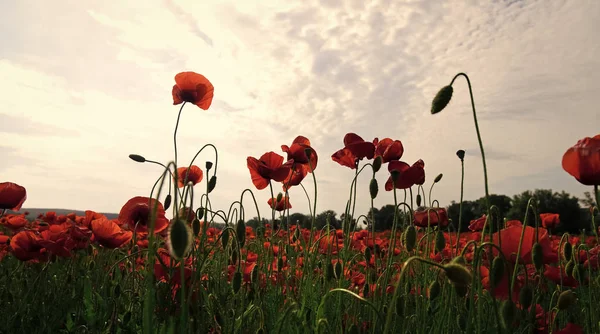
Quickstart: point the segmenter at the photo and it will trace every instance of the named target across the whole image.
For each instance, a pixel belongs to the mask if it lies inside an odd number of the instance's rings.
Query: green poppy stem
[[[183,108],[187,102],[183,102],[183,103],[179,110],[173,137],[174,143],[174,149],[175,158],[174,160],[176,168],[177,166],[177,160],[178,156],[177,149],[177,132],[179,124],[180,118]]]

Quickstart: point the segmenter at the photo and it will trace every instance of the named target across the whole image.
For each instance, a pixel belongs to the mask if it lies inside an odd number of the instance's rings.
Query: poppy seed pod
[[[216,175],[213,175],[210,179],[208,183],[208,193],[212,192],[216,186],[217,179]]]
[[[245,243],[245,239],[246,233],[245,223],[243,220],[239,220],[236,226],[236,234],[237,240],[239,243],[240,247],[243,247]]]
[[[519,302],[523,308],[523,309],[527,309],[532,305],[534,294],[533,290],[529,285],[525,285],[521,289],[519,293]]]
[[[404,239],[405,246],[407,251],[409,252],[413,250],[415,248],[417,239],[417,233],[416,229],[414,225],[410,225],[405,232]]]
[[[369,186],[369,190],[371,198],[371,199],[375,199],[377,197],[378,191],[378,184],[376,179],[374,178],[372,179],[371,180]]]
[[[439,175],[438,174],[434,180],[434,183],[436,183],[440,182],[443,176],[443,175],[441,172]]]
[[[445,247],[446,246],[446,242],[445,237],[441,229],[438,229],[437,233],[436,234],[435,245],[435,249],[437,252],[441,252]]]
[[[576,303],[577,299],[574,293],[570,290],[566,290],[561,293],[558,298],[557,305],[558,309],[560,310],[564,310],[568,308],[572,305]]]
[[[234,294],[237,294],[241,287],[242,279],[242,273],[238,271],[237,270],[234,274],[232,282],[232,286]]]
[[[517,311],[516,306],[512,301],[513,300],[509,299],[503,302],[501,308],[501,314],[503,323],[506,328],[510,327],[512,324],[514,320]]]
[[[564,244],[563,249],[563,255],[565,260],[567,261],[571,260],[572,256],[572,252],[573,250],[572,245],[568,242]]]
[[[181,259],[185,257],[191,248],[193,239],[192,238],[192,232],[184,220],[178,219],[169,225],[167,241],[167,244],[170,255],[177,259]]]
[[[543,269],[544,262],[543,259],[543,250],[541,244],[540,244],[536,242],[533,246],[532,249],[532,261],[537,271]]]
[[[194,235],[198,235],[200,231],[200,226],[201,228],[200,221],[198,219],[194,219],[192,223],[192,231]]]
[[[449,85],[444,87],[437,93],[432,102],[431,113],[432,114],[436,114],[443,110],[451,100],[453,92],[453,87]]]
[[[381,156],[376,156],[374,160],[372,166],[373,172],[375,173],[379,171],[382,165],[383,159]]]
[[[504,276],[505,268],[503,259],[499,256],[498,256],[493,259],[490,275],[490,280],[491,286],[495,288],[500,282],[503,276]]]
[[[143,156],[135,154],[130,154],[129,157],[132,160],[136,162],[142,163],[146,162],[146,160]]]
[[[456,153],[456,154],[461,161],[464,160],[465,155],[465,151],[463,150],[458,150]]]
[[[171,194],[168,194],[165,198],[164,205],[164,209],[167,210],[169,209],[172,201],[172,197]]]
[[[452,262],[444,266],[444,270],[447,277],[453,285],[465,287],[469,285],[472,281],[473,276],[468,269],[461,265],[453,262]]]

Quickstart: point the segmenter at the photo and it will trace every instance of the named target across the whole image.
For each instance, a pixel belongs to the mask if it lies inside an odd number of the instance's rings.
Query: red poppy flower
[[[404,162],[395,160],[389,162],[388,167],[389,173],[395,170],[399,172],[399,176],[395,183],[395,187],[398,189],[406,189],[411,187],[414,185],[422,185],[425,181],[424,162],[420,159],[411,166]],[[394,190],[393,189],[392,177],[390,176],[387,181],[385,185],[385,190],[388,191]]]
[[[486,220],[487,219],[485,214],[481,217],[471,221],[469,226],[469,230],[476,232],[477,231],[482,231],[484,227]]]
[[[156,217],[155,221],[154,230],[155,233],[159,233],[168,227],[169,222],[165,215],[165,211],[162,204],[154,199],[139,196],[131,199],[123,206],[119,214],[118,219],[120,223],[129,229],[138,232],[147,232],[155,205],[157,205]]]
[[[332,155],[332,160],[339,163],[340,165],[348,167],[352,169],[356,169],[356,162],[364,158],[371,159],[375,156],[375,143],[364,141],[361,137],[353,133],[347,133],[344,138],[344,143],[345,147],[339,150]]]
[[[105,217],[91,221],[91,228],[95,241],[99,244],[107,248],[112,248],[110,249],[118,248],[127,243],[132,239],[132,231],[123,231],[119,225],[113,220],[109,220]]]
[[[582,327],[573,323],[569,322],[562,330],[556,331],[552,333],[561,334],[584,334]]]
[[[247,166],[250,172],[253,184],[255,185],[258,190],[262,190],[268,186],[270,180],[273,180],[277,182],[282,182],[288,176],[293,160],[289,160],[284,164],[283,162],[284,158],[276,153],[274,152],[267,152],[261,156],[260,160],[253,157],[247,157]]]
[[[447,226],[449,222],[447,212],[445,208],[430,208],[429,210],[427,209],[419,211],[414,211],[414,222],[416,226],[423,227],[427,227],[428,225],[433,226],[439,225],[443,227]]]
[[[585,185],[600,185],[600,134],[591,138],[587,137],[578,141],[577,144],[567,150],[563,156],[562,161],[563,169],[577,179],[581,183]]]
[[[75,242],[71,239],[69,231],[70,223],[66,223],[64,224],[56,225],[52,225],[46,230],[40,233],[41,238],[38,241],[38,243],[51,253],[63,257],[71,257],[71,251],[75,246]]]
[[[293,165],[290,170],[288,175],[283,182],[283,191],[288,191],[292,186],[296,186],[300,184],[307,175],[308,173],[308,168],[305,167],[305,165]]]
[[[26,193],[26,189],[20,185],[10,182],[4,182],[0,184],[0,210],[9,210],[16,211],[20,210],[22,205],[27,198]]]
[[[29,222],[24,216],[25,215],[9,215],[5,217],[3,217],[0,221],[0,225],[6,226],[7,227],[13,230],[17,230],[23,227]]]
[[[13,255],[18,259],[22,261],[27,261],[33,259],[39,259],[42,255],[41,251],[43,248],[39,242],[40,238],[32,231],[21,231],[13,236],[10,241],[10,246],[12,250]]]
[[[289,201],[289,196],[282,196],[280,202],[279,200],[278,202],[276,198],[270,198],[267,203],[273,209],[280,212],[292,208],[291,204]]]
[[[193,186],[201,182],[203,178],[203,172],[197,165],[192,165],[189,169],[186,167],[181,167],[177,169],[177,177],[178,187],[181,188],[185,186],[188,182],[192,182]]]
[[[554,228],[559,225],[560,221],[559,214],[553,213],[543,213],[541,214],[540,215],[541,223],[544,228]]]
[[[318,158],[315,150],[311,146],[310,140],[303,136],[299,136],[294,139],[291,146],[283,145],[281,147],[283,152],[287,153],[287,160],[293,160],[294,164],[307,165],[310,163],[312,170],[316,169]],[[310,157],[311,158],[307,157],[306,150],[310,150]]]
[[[397,140],[393,140],[390,138],[385,138],[380,141],[376,139],[375,157],[380,156],[382,157],[382,162],[385,163],[395,160],[400,160],[403,154],[404,150],[403,146],[401,141]]]
[[[202,75],[194,72],[180,72],[175,77],[176,84],[172,88],[173,104],[176,105],[183,103],[184,101],[192,103],[205,110],[209,108],[212,102],[214,91],[214,87],[208,79]]]
[[[516,260],[516,255],[519,250],[519,246],[523,226],[512,225],[494,233],[492,241],[497,245],[501,244],[501,250],[506,259],[514,263]],[[532,253],[533,246],[536,241],[535,235],[536,229],[530,226],[526,226],[522,242],[520,256],[520,263],[531,264],[532,262]],[[547,230],[539,228],[537,241],[541,244],[543,253],[544,263],[554,262],[556,259],[556,253],[552,248],[552,244],[549,238]],[[497,250],[493,249],[494,254],[497,255]],[[499,238],[501,238],[501,243],[499,242]]]

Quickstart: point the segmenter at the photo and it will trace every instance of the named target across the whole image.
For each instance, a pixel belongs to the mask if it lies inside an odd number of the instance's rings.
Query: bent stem
[[[174,131],[173,139],[174,143],[174,151],[175,157],[174,161],[176,167],[177,165],[177,160],[178,156],[177,147],[177,132],[179,124],[180,118],[182,111],[183,108],[187,102],[183,102],[183,103],[178,113],[176,124]]]
[[[456,253],[458,253],[459,247],[460,234],[462,229],[462,220],[463,206],[464,184],[464,161],[465,160],[461,159],[461,184],[459,211],[459,218],[458,225],[457,238]]]

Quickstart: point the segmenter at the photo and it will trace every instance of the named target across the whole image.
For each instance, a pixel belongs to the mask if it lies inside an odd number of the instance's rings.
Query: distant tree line
[[[594,203],[592,196],[586,192],[583,199],[572,196],[565,192],[554,192],[549,189],[537,189],[533,191],[525,191],[512,197],[494,194],[490,196],[490,205],[497,207],[498,218],[503,219],[524,221],[528,202],[534,196],[538,216],[541,213],[559,213],[561,224],[551,232],[556,233],[568,232],[572,233],[591,232],[593,229],[591,224],[592,220],[590,208]],[[388,204],[379,208],[374,208],[372,212],[361,215],[356,214],[353,220],[348,222],[350,228],[372,228],[374,223],[375,231],[383,231],[391,228],[394,220],[394,204]],[[485,197],[472,201],[462,201],[462,231],[468,230],[469,223],[487,213]],[[332,228],[341,228],[345,220],[344,214],[338,215],[334,210],[325,210],[315,216],[315,228],[321,229],[328,225]],[[275,224],[286,224],[290,223],[305,228],[311,228],[311,216],[300,213],[294,213],[277,220]],[[452,201],[447,210],[450,223],[449,229],[456,231],[458,228],[460,203]],[[256,227],[261,224],[256,217],[246,221],[247,226]],[[530,209],[527,221],[528,225],[535,225],[534,211]],[[262,224],[269,223],[270,219],[262,218]],[[600,223],[600,218],[597,214],[595,222]],[[400,215],[400,209],[395,214]]]

